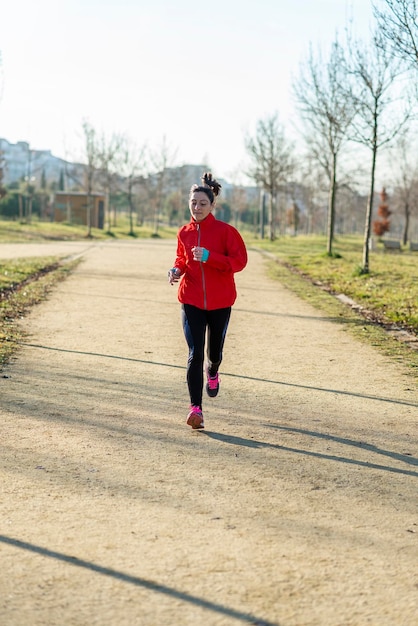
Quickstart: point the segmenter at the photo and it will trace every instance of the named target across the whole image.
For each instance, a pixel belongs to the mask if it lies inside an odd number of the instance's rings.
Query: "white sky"
[[[348,18],[353,15],[356,33],[366,36],[372,17],[371,0],[212,0],[206,3],[195,0],[23,0],[15,0],[2,9],[0,28],[0,47],[3,79],[0,83],[0,136],[13,143],[24,139],[35,149],[50,149],[53,154],[73,161],[82,157],[82,122],[85,118],[99,131],[109,136],[114,132],[125,133],[140,145],[146,142],[156,150],[165,138],[176,155],[174,164],[207,162],[217,177],[231,178],[245,160],[244,134],[253,131],[257,120],[277,111],[290,133],[294,114],[291,85],[310,44],[328,46],[337,31],[342,34]]]

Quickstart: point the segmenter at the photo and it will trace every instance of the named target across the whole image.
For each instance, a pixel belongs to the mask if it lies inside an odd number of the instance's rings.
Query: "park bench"
[[[400,241],[394,240],[384,240],[383,238],[382,242],[385,250],[397,250],[401,251],[401,245]]]
[[[410,242],[410,251],[418,251],[418,242]]]

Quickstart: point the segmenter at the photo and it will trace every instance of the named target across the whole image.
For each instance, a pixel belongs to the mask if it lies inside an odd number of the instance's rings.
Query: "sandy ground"
[[[22,322],[30,335],[0,378],[1,457],[0,472],[0,625],[5,626],[175,626],[251,624],[285,626],[418,625],[418,386],[403,370],[371,348],[354,340],[343,328],[265,276],[263,257],[251,251],[248,268],[237,277],[239,292],[226,342],[219,397],[204,400],[205,431],[192,431],[185,424],[188,402],[185,378],[186,351],[175,288],[166,284],[166,271],[174,258],[174,242],[146,241],[128,242],[1,246],[0,256],[85,253],[77,270]]]

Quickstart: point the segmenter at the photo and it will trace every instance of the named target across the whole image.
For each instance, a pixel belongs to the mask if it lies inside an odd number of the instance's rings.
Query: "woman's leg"
[[[207,355],[208,359],[208,372],[211,377],[214,377],[217,373],[222,360],[223,347],[231,314],[231,307],[206,312],[207,313],[208,335]]]
[[[182,307],[182,321],[184,334],[189,348],[189,352],[187,368],[187,380],[190,397],[190,401],[192,405],[202,407],[203,375],[204,350],[206,327],[207,324],[206,317],[207,312],[191,305],[184,304]]]

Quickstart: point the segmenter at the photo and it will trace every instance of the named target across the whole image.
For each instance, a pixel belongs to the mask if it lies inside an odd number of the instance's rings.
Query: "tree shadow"
[[[293,388],[310,390],[376,401],[415,407],[418,407],[418,403],[406,400],[401,400],[382,396],[378,396],[349,391],[303,384],[270,379],[223,372],[221,376],[226,377],[237,378],[241,380],[246,380]],[[142,359],[117,355],[98,353],[46,346],[42,345],[23,342],[19,342],[19,345],[39,349],[82,355],[92,356],[102,358],[113,359],[171,368],[185,370],[186,367],[170,363],[154,361],[147,359]]]
[[[153,581],[131,575],[121,571],[101,566],[95,563],[45,548],[40,546],[0,534],[0,542],[7,545],[53,559],[106,576],[116,579],[125,583],[133,585],[185,602],[189,603],[211,612],[216,613],[230,617],[243,623],[255,626],[279,626],[279,625],[254,616],[217,603],[211,602],[200,597],[192,595]]]
[[[208,437],[228,444],[252,448],[268,448],[331,461],[351,465],[414,477],[418,478],[418,471],[410,470],[387,466],[342,456],[332,455],[296,448],[249,439],[221,433],[203,430],[198,433]],[[408,464],[418,466],[418,459],[413,457],[379,449],[374,446],[367,444],[363,444],[342,438],[335,437],[318,434],[319,437],[336,441],[344,445],[354,446],[384,455]],[[310,434],[310,431],[304,431],[295,429],[295,432]],[[280,429],[281,427],[268,424],[264,426]]]
[[[351,446],[372,452],[376,454],[383,455],[408,464],[418,466],[418,459],[409,454],[402,454],[382,449],[372,444],[360,441],[343,438],[333,435],[302,429],[271,424],[263,424],[267,427],[282,431],[291,432],[325,440],[340,443],[344,445]]]

